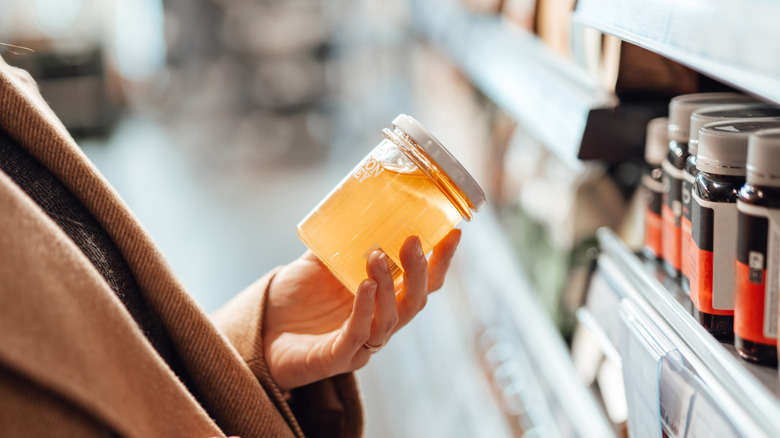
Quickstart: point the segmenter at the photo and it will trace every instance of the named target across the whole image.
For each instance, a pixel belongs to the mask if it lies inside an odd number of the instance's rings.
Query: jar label
[[[372,157],[370,157],[359,165],[354,171],[352,176],[360,182],[364,180],[369,177],[376,177],[383,172],[383,168],[378,160]]]
[[[693,192],[692,213],[692,234],[697,256],[696,266],[692,266],[690,282],[692,300],[698,309],[703,312],[720,315],[733,315],[735,297],[734,290],[734,261],[736,257],[737,233],[737,208],[735,203],[712,202],[703,200]]]
[[[739,230],[735,277],[736,295],[734,329],[737,336],[750,341],[770,345],[775,344],[778,336],[778,300],[780,296],[780,224],[771,218],[771,210],[739,202]]]

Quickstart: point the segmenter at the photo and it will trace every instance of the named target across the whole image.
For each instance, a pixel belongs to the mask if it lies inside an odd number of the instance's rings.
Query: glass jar
[[[403,274],[399,256],[401,246],[407,237],[414,235],[419,236],[424,253],[428,252],[463,219],[468,220],[487,203],[485,194],[471,175],[431,133],[412,117],[400,115],[393,120],[393,130],[383,129],[384,139],[325,197],[297,227],[298,236],[329,268],[348,289],[355,293],[360,283],[366,278],[366,260],[370,253],[381,248],[387,255],[390,271],[398,288]]]

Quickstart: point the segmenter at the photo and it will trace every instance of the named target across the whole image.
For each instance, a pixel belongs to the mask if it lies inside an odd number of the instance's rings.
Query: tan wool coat
[[[125,259],[149,309],[160,317],[189,375],[201,405],[160,357],[105,280],[74,243],[4,172],[0,171],[0,437],[93,437],[104,436],[147,437],[291,437],[312,436],[358,437],[362,433],[362,412],[354,374],[341,375],[294,390],[290,404],[271,378],[263,356],[262,331],[264,296],[274,273],[268,274],[233,299],[210,320],[187,294],[148,235],[111,186],[85,156],[37,92],[35,84],[25,72],[11,68],[0,57],[0,125],[9,136],[60,180],[101,224]]]

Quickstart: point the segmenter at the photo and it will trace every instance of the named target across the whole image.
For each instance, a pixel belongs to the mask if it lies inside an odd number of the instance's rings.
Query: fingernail
[[[378,259],[380,269],[384,272],[389,272],[388,261],[386,253],[382,252],[381,253]]]
[[[424,253],[423,253],[421,241],[418,236],[417,240],[416,249],[416,254],[418,258],[420,258],[424,257]]]
[[[377,284],[374,282],[369,280],[370,282],[371,283],[367,286],[367,290],[366,293],[369,299],[373,300],[375,296],[377,288]]]

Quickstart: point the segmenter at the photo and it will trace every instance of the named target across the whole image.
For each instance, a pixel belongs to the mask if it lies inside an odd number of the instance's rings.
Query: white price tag
[[[688,416],[693,398],[696,392],[696,377],[684,365],[684,360],[677,350],[673,350],[661,359],[659,378],[659,391],[661,420],[673,436],[683,437],[687,429]]]
[[[685,438],[699,438],[738,437],[742,436],[731,423],[722,411],[718,408],[717,403],[712,401],[707,393],[703,391],[699,391],[693,398],[690,411],[688,429]]]
[[[657,338],[650,333],[645,325],[637,317],[636,312],[631,304],[624,302],[621,306],[621,318],[627,329],[620,348],[620,353],[623,363],[623,373],[628,413],[628,424],[629,436],[636,437],[662,437],[659,387],[659,362],[665,353],[661,347],[656,343]]]

